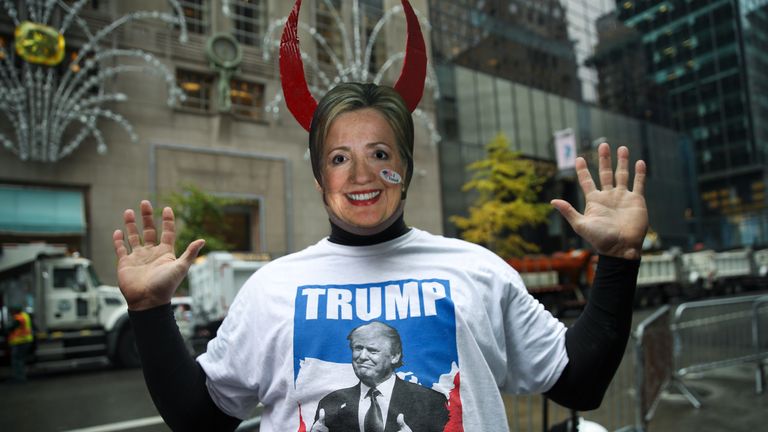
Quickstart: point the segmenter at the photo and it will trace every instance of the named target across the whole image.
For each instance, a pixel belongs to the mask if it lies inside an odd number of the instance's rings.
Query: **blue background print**
[[[388,324],[399,332],[403,345],[403,365],[397,372],[412,372],[418,379],[419,384],[428,388],[438,381],[441,375],[451,372],[451,363],[458,363],[454,304],[451,299],[449,281],[439,279],[428,279],[422,280],[409,279],[365,284],[341,285],[309,285],[298,287],[295,302],[294,333],[294,383],[298,377],[301,361],[306,358],[314,358],[329,362],[351,364],[351,352],[347,336],[354,328],[367,323],[378,321]],[[372,306],[371,296],[381,296],[381,316],[366,320],[359,316],[356,309],[359,294],[363,296],[361,301],[367,298],[365,305],[366,311]],[[392,298],[388,303],[386,297],[391,295],[410,297],[412,308],[392,310]],[[341,296],[352,306],[337,307],[338,303],[332,299]],[[445,295],[435,297],[434,292],[443,290]],[[329,295],[331,306],[329,310]]]

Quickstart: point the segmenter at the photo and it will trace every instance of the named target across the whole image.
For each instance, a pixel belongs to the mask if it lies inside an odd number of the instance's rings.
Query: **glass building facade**
[[[647,62],[647,77],[652,84],[662,86],[667,93],[672,125],[690,136],[693,146],[693,164],[696,172],[699,205],[691,210],[701,223],[695,235],[708,246],[719,248],[768,244],[768,219],[766,194],[768,141],[767,124],[768,110],[768,4],[765,0],[669,0],[665,1],[617,1],[618,17],[626,25],[638,31]]]
[[[685,246],[691,242],[686,214],[692,195],[684,164],[690,157],[690,142],[674,130],[596,107],[597,77],[595,66],[584,62],[591,56],[597,40],[596,19],[617,7],[613,0],[555,0],[543,1],[521,0],[431,0],[432,48],[441,94],[436,107],[439,131],[441,135],[440,154],[444,233],[452,237],[459,234],[450,220],[451,215],[466,215],[474,198],[472,194],[459,192],[469,177],[467,165],[485,156],[485,145],[499,133],[504,133],[515,150],[536,163],[547,165],[556,171],[554,133],[567,129],[574,131],[578,153],[587,157],[591,167],[596,167],[596,146],[601,142],[629,146],[633,159],[643,158],[649,163],[648,194],[652,226],[666,245]],[[527,230],[524,235],[548,252],[584,245],[554,211],[547,225]],[[561,172],[546,183],[540,198],[543,203],[560,196],[579,207],[583,200],[572,170]]]
[[[472,203],[472,195],[457,193],[469,178],[466,168],[468,164],[485,156],[485,145],[498,133],[504,133],[509,138],[512,148],[531,160],[555,165],[554,132],[570,128],[574,132],[579,153],[587,158],[591,169],[597,166],[596,145],[603,141],[628,147],[633,160],[643,158],[649,165],[646,191],[652,226],[666,246],[686,246],[690,241],[686,216],[690,195],[684,162],[689,159],[689,143],[682,135],[671,129],[601,109],[589,104],[560,96],[467,68],[443,64],[437,71],[442,93],[439,118],[443,139],[440,150],[444,214],[444,232],[448,235],[458,235],[448,218],[452,215],[465,214]],[[559,214],[552,212],[549,225],[531,233],[546,252],[574,246],[578,238],[567,229],[563,230]],[[541,199],[546,201],[560,195],[581,209],[582,199],[572,171],[562,173],[548,185]]]
[[[433,58],[438,64],[443,63],[465,66],[549,92],[581,100],[581,86],[578,76],[578,62],[574,48],[574,43],[569,36],[565,9],[560,0],[429,0]]]
[[[574,41],[574,47],[578,65],[578,78],[581,85],[583,100],[591,102],[595,102],[597,98],[598,75],[594,67],[586,61],[593,53],[594,48],[597,43],[598,37],[595,24],[598,18],[615,9],[616,5],[615,0],[561,0],[565,10],[569,38]]]

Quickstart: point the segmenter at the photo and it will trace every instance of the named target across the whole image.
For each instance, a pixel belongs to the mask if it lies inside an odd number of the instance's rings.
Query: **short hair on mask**
[[[398,361],[394,366],[394,370],[404,365],[403,358],[404,358],[401,338],[398,331],[393,327],[389,326],[389,325],[379,321],[375,321],[361,325],[355,328],[348,334],[347,339],[350,344],[350,348],[352,348],[352,339],[353,335],[357,330],[377,323],[384,337],[385,337],[389,340],[391,345],[393,354],[401,354]]]
[[[397,148],[401,159],[406,165],[406,172],[403,180],[406,191],[412,178],[413,166],[413,153],[414,129],[412,116],[405,103],[397,91],[390,87],[367,83],[342,83],[330,90],[319,102],[312,120],[309,136],[309,146],[311,163],[314,176],[319,184],[323,185],[322,173],[323,149],[326,137],[331,124],[338,116],[344,113],[366,108],[372,108],[382,114],[394,132]]]

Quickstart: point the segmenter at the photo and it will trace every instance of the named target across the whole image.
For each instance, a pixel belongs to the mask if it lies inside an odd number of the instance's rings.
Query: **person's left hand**
[[[412,432],[412,429],[405,423],[404,418],[404,414],[400,413],[397,417],[397,422],[398,428],[399,426],[398,432]]]
[[[319,412],[318,418],[313,425],[310,432],[329,432],[329,428],[325,424],[325,411],[321,408]]]
[[[642,245],[648,226],[648,216],[644,193],[646,166],[643,160],[636,161],[634,180],[632,191],[628,190],[629,170],[629,150],[623,146],[617,149],[618,162],[615,174],[612,170],[610,146],[604,142],[598,147],[599,165],[599,178],[602,190],[597,189],[584,159],[580,157],[576,159],[576,168],[577,176],[586,200],[585,213],[581,214],[566,201],[558,199],[552,200],[551,204],[561,213],[577,233],[594,247],[599,254],[628,259],[640,259]]]

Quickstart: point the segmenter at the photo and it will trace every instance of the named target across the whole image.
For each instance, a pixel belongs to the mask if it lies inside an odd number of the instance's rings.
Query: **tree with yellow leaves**
[[[503,258],[519,256],[529,252],[536,252],[540,249],[534,244],[523,239],[519,232],[520,228],[526,226],[534,226],[546,221],[551,205],[538,202],[538,195],[547,179],[546,175],[540,175],[532,161],[520,158],[520,153],[510,149],[510,142],[504,134],[498,134],[486,147],[487,157],[470,164],[467,169],[474,173],[471,180],[463,186],[462,191],[477,191],[478,197],[470,209],[468,217],[452,216],[451,220],[461,231],[462,238],[468,241],[483,245]]]

